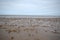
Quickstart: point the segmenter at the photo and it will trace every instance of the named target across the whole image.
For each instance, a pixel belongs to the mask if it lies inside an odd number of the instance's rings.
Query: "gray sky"
[[[0,0],[0,15],[51,15],[60,16],[60,0]]]

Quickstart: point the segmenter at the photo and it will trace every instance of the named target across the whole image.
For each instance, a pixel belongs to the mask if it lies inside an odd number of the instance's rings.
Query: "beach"
[[[52,17],[51,18],[47,17],[49,18],[45,18],[43,17],[44,18],[38,17],[40,18],[36,17],[38,18],[17,18],[19,17],[15,18],[4,17],[0,17],[0,40],[60,40],[60,18],[56,18]]]

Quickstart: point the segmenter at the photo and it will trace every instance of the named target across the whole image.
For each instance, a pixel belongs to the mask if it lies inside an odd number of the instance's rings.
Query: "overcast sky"
[[[0,0],[0,15],[53,15],[60,16],[60,0]]]

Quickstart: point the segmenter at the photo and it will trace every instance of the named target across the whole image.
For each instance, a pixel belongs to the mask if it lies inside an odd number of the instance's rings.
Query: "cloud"
[[[3,1],[0,0],[1,2],[0,3],[1,7],[0,5],[0,11],[1,9],[0,13],[14,13],[12,14],[16,13],[14,14],[18,13],[22,14],[20,13],[29,13],[31,14],[34,13],[32,14],[37,13],[40,15],[39,13],[44,13],[42,14],[46,13],[44,14],[49,13],[60,13],[59,10],[60,12],[60,1],[59,3],[60,0],[1,0]]]

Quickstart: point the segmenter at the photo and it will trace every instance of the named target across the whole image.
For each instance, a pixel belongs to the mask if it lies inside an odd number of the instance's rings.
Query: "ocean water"
[[[0,17],[7,18],[60,18],[60,16],[56,16],[46,15],[0,15]]]

